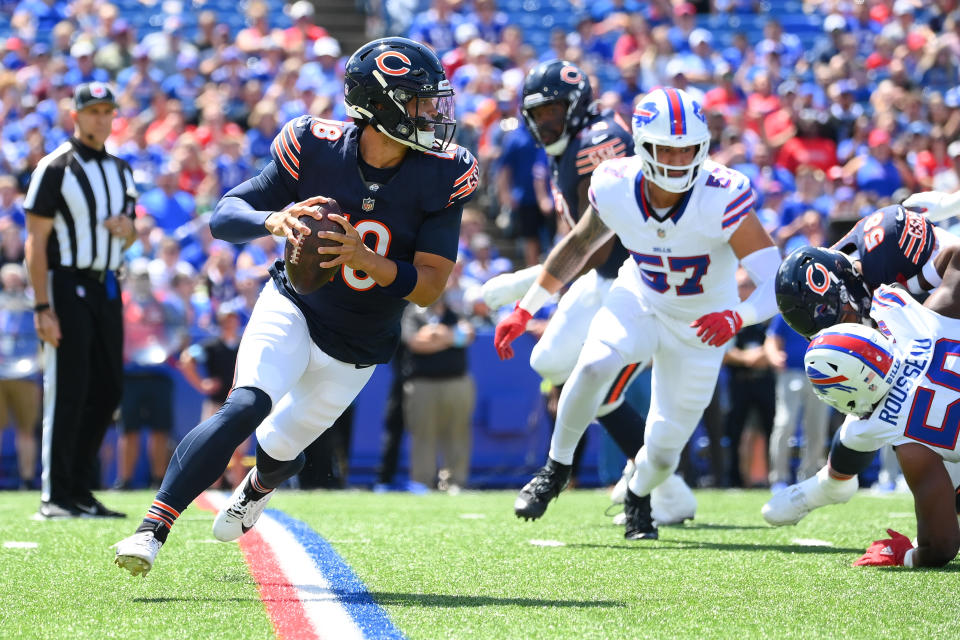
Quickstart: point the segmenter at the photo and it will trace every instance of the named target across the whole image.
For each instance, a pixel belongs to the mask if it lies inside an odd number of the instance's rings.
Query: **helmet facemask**
[[[382,74],[374,70],[373,75],[383,89],[379,92],[358,87],[353,91],[367,91],[374,94],[367,96],[374,109],[368,111],[358,106],[364,102],[352,95],[347,103],[347,114],[368,122],[385,135],[396,141],[420,151],[444,151],[452,141],[456,126],[454,111],[453,91],[448,80],[444,80],[435,88],[428,89],[424,87],[416,90],[401,86],[390,89]]]
[[[570,134],[568,124],[570,120],[575,102],[568,100],[544,100],[538,95],[524,97],[522,113],[528,127],[535,140],[542,146],[547,154],[553,156],[559,156],[565,151],[570,139]],[[543,135],[532,113],[533,109],[551,104],[564,104],[564,115],[562,119],[560,132],[556,139],[548,143],[544,139]]]
[[[691,163],[684,165],[671,165],[657,160],[660,147],[670,147],[675,148],[680,145],[659,144],[652,141],[645,141],[641,144],[636,146],[636,153],[641,158],[644,177],[666,191],[673,193],[684,193],[692,187],[697,177],[699,170],[707,156],[709,145],[709,139],[697,143],[698,148]],[[684,171],[682,176],[671,176],[669,172],[675,172]]]

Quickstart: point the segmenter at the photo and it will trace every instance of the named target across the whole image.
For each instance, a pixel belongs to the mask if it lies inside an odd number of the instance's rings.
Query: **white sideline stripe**
[[[9,549],[31,549],[38,548],[39,544],[35,542],[8,541],[3,543],[3,547]]]
[[[296,539],[287,529],[267,514],[262,514],[255,528],[273,552],[283,573],[295,589],[314,630],[320,638],[330,638],[338,640],[364,640],[365,636],[344,607],[340,604],[338,596],[332,592],[330,583]],[[207,495],[219,510],[228,498],[227,494],[208,491]]]

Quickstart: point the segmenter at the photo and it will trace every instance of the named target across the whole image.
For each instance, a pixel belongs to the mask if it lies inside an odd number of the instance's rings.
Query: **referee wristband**
[[[48,310],[52,307],[49,303],[39,303],[35,304],[33,309],[35,313],[37,313]]]
[[[418,279],[418,273],[416,268],[412,263],[401,261],[394,261],[397,268],[396,276],[392,283],[386,286],[381,286],[381,290],[385,293],[400,298],[404,298],[410,294],[416,286]]]

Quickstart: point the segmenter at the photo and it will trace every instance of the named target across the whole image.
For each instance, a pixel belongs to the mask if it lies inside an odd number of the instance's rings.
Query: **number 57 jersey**
[[[734,307],[739,301],[735,276],[739,261],[727,241],[753,209],[756,199],[748,178],[742,174],[710,160],[705,160],[694,183],[675,207],[658,214],[647,200],[640,156],[606,160],[594,172],[589,193],[591,203],[605,225],[614,231],[631,255],[618,274],[620,279],[632,280],[644,303],[657,314],[688,323],[704,314]]]
[[[872,414],[865,419],[848,419],[843,428],[844,442],[856,442],[877,449],[886,444],[896,445],[912,442],[924,444],[950,462],[959,462],[960,456],[957,447],[960,430],[960,320],[943,316],[923,306],[902,289],[881,284],[874,294],[870,313],[881,332],[894,339],[894,351],[899,360],[899,369],[895,372],[891,388]]]

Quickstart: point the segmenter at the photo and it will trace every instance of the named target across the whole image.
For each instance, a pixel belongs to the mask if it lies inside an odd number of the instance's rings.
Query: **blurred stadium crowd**
[[[586,70],[602,107],[619,111],[628,121],[636,99],[661,84],[682,87],[703,103],[712,135],[711,156],[749,176],[758,195],[758,214],[784,252],[802,244],[829,245],[861,217],[914,191],[960,189],[960,11],[957,0],[701,0],[358,0],[357,10],[366,13],[367,37],[402,34],[435,47],[456,90],[457,142],[471,149],[481,162],[483,193],[464,214],[460,259],[446,301],[481,331],[495,325],[498,311],[485,308],[478,286],[494,275],[539,261],[557,235],[547,160],[519,119],[518,96],[526,70],[539,61],[564,57]],[[316,18],[311,2],[193,0],[0,0],[0,265],[5,265],[2,279],[0,379],[22,379],[37,375],[28,355],[36,348],[23,268],[24,213],[20,204],[35,164],[71,135],[71,91],[81,81],[110,81],[121,103],[108,149],[131,164],[140,194],[136,223],[138,240],[129,251],[127,294],[129,332],[126,354],[133,371],[177,361],[181,351],[217,336],[222,319],[232,315],[244,323],[281,247],[270,237],[241,248],[211,239],[205,217],[220,196],[268,163],[270,142],[287,120],[302,114],[344,120],[342,73],[349,52]],[[738,364],[773,374],[784,362],[756,355]],[[25,478],[36,465],[34,451],[20,469]]]

